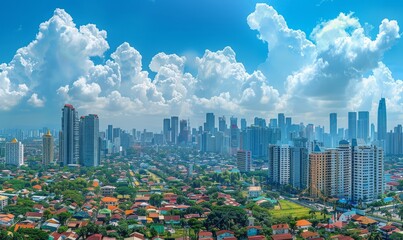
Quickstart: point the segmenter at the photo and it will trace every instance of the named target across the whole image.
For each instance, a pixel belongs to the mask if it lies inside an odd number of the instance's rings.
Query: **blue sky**
[[[348,75],[351,81],[339,83],[345,87],[338,89],[340,99],[333,97],[333,92],[326,93],[347,76],[324,77],[301,76],[311,69],[324,69],[316,60],[325,59],[328,64],[322,75],[330,76],[332,72],[344,71],[347,65],[337,65],[338,60],[334,57],[327,59],[329,52],[316,49],[322,35],[311,36],[313,29],[319,25],[319,32],[324,32],[325,26],[334,27],[330,21],[345,13],[348,17],[342,20],[352,25],[342,29],[346,34],[361,27],[369,40],[375,40],[379,32],[378,27],[384,19],[396,20],[398,24],[403,22],[402,15],[403,5],[397,1],[347,1],[299,0],[261,1],[271,7],[285,20],[288,30],[301,30],[306,36],[305,43],[315,49],[305,53],[308,57],[300,59],[282,52],[291,47],[300,36],[295,32],[295,39],[290,39],[290,44],[269,50],[273,37],[283,33],[281,28],[278,33],[263,24],[271,15],[259,22],[260,31],[252,28],[247,18],[255,11],[258,1],[238,0],[188,0],[88,1],[69,0],[65,1],[8,1],[0,10],[0,63],[8,64],[7,75],[11,85],[7,91],[18,100],[12,103],[5,102],[9,107],[0,110],[4,126],[11,127],[16,124],[25,127],[49,125],[58,126],[60,108],[63,102],[69,100],[84,114],[99,109],[104,126],[108,122],[116,122],[127,128],[134,127],[158,129],[162,118],[174,114],[185,118],[190,117],[200,124],[205,111],[212,111],[219,115],[259,116],[268,118],[273,117],[280,111],[293,116],[297,121],[312,122],[328,126],[328,112],[339,112],[342,127],[347,110],[369,110],[375,122],[374,108],[380,96],[379,92],[367,93],[350,91],[351,88],[362,89],[356,82],[368,88],[386,86],[382,93],[401,88],[402,84],[397,79],[403,79],[401,60],[403,53],[403,43],[395,33],[396,41],[374,50],[370,46],[372,55],[363,55],[363,59],[372,57],[374,62],[365,61],[357,63],[358,67],[368,64],[360,70],[358,75],[352,73]],[[132,53],[133,61],[141,57],[142,65],[135,72],[130,87],[136,86],[134,92],[128,92],[100,83],[99,76],[90,76],[95,70],[90,66],[82,68],[66,61],[68,74],[62,76],[62,83],[49,83],[59,72],[49,73],[42,68],[56,68],[51,60],[56,56],[44,54],[39,61],[44,61],[39,70],[34,63],[34,75],[22,76],[11,62],[18,49],[27,46],[37,37],[39,25],[57,15],[53,12],[58,8],[63,9],[72,19],[77,28],[91,23],[108,34],[104,40],[94,43],[104,45],[78,59],[92,65],[107,66],[111,56],[123,42],[131,44],[126,50]],[[391,125],[401,123],[402,89],[388,95],[391,106]],[[45,47],[45,43],[37,48],[49,50],[54,47],[53,38],[60,38],[60,33],[48,36],[50,45]],[[318,89],[301,90],[309,81]],[[149,65],[158,53],[165,53],[154,59],[156,68],[150,69]],[[228,72],[217,71],[224,62]],[[110,99],[116,99],[115,105],[105,106]],[[124,72],[120,72],[119,82],[125,82]],[[303,108],[299,105],[300,99],[308,99]],[[34,120],[27,124],[24,116],[29,116]],[[65,89],[64,99],[56,98]],[[80,98],[89,91],[92,95],[87,98]],[[28,89],[18,88],[18,84],[25,84]],[[262,13],[274,13],[262,7]],[[134,124],[131,120],[134,115],[139,121]],[[122,108],[121,99],[130,109]],[[215,74],[206,71],[212,68],[216,70]],[[359,54],[366,51],[361,49],[353,54]],[[332,49],[336,44],[326,42]],[[209,83],[217,88],[208,89]],[[232,53],[236,54],[236,60],[232,60]],[[340,33],[335,38],[346,37]],[[69,45],[73,50],[78,46]],[[56,52],[60,50],[56,47],[52,51]],[[240,90],[233,93],[234,87]],[[349,56],[347,51],[342,57]],[[73,91],[75,82],[77,91]],[[352,102],[353,95],[357,98]],[[246,101],[236,101],[241,98]],[[63,87],[68,86],[70,91]]]

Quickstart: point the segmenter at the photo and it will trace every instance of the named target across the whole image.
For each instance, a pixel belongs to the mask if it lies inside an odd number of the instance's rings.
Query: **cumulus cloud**
[[[381,22],[375,39],[370,38],[354,14],[340,14],[335,18],[318,24],[310,34],[289,27],[285,18],[269,5],[257,3],[255,11],[248,16],[247,21],[251,29],[258,31],[258,38],[268,45],[267,60],[255,70],[248,72],[242,63],[237,60],[236,53],[229,45],[218,51],[206,50],[203,55],[194,58],[161,52],[154,56],[148,65],[152,75],[143,66],[142,54],[126,41],[117,47],[109,57],[104,54],[109,48],[106,31],[98,29],[93,23],[77,27],[71,16],[62,9],[56,9],[49,20],[41,24],[36,37],[28,46],[18,49],[10,64],[0,64],[0,110],[4,112],[20,107],[45,107],[54,110],[51,116],[59,116],[60,106],[67,101],[76,106],[81,114],[96,113],[113,121],[141,115],[179,115],[190,117],[213,110],[218,114],[259,115],[267,116],[276,111],[283,111],[294,115],[315,116],[314,120],[318,119],[317,114],[340,110],[376,109],[374,104],[381,95],[387,97],[388,111],[402,115],[403,81],[393,79],[392,74],[382,60],[384,53],[390,49],[400,37],[398,22],[386,19]],[[190,67],[196,71],[190,73],[185,70]]]
[[[34,93],[34,95],[33,93],[29,99],[28,98],[28,103],[34,107],[43,107],[45,103],[45,100],[44,99],[40,99],[36,93]]]
[[[266,62],[262,64],[259,68],[264,74],[268,76],[271,85],[280,90],[284,90],[284,81],[288,75],[312,62],[316,57],[317,53],[315,44],[306,38],[306,34],[302,31],[289,28],[284,17],[277,12],[273,7],[266,4],[257,4],[254,12],[247,17],[247,21],[251,29],[259,31],[258,38],[260,39],[268,44],[268,56]]]

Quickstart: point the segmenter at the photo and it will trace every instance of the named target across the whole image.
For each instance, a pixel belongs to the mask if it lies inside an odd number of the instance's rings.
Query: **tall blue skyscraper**
[[[171,141],[171,131],[170,126],[171,128],[170,124],[171,126],[170,120],[169,118],[165,118],[164,120],[163,118],[163,130],[164,142],[166,143],[170,143]]]
[[[369,112],[367,111],[360,111],[358,114],[358,119],[357,130],[358,128],[357,134],[357,138],[364,139],[365,142],[367,142],[369,137]]]
[[[385,141],[387,136],[387,118],[386,105],[385,98],[381,98],[379,102],[378,108],[377,125],[377,139],[381,141]]]
[[[99,126],[99,120],[98,115],[94,114],[90,114],[80,118],[80,161],[83,166],[99,166],[100,162],[100,149]]]
[[[176,116],[172,116],[171,119],[171,141],[175,146],[178,142],[179,128],[179,118]]]
[[[353,139],[357,138],[357,113],[355,112],[348,112],[348,137],[349,139]]]
[[[78,114],[74,107],[70,104],[65,104],[62,110],[62,129],[59,136],[59,161],[62,166],[66,166],[69,164],[78,164],[79,156],[79,123]]]
[[[204,129],[205,131],[213,133],[215,128],[215,117],[214,113],[206,113],[206,116],[205,129]]]
[[[241,131],[245,131],[247,127],[247,122],[245,118],[241,118]]]
[[[219,117],[219,131],[222,132],[226,132],[227,128],[228,128],[227,125],[225,116],[221,116],[223,117]]]
[[[337,113],[330,113],[330,133],[331,137],[333,137],[337,136]]]
[[[108,125],[107,134],[107,139],[111,142],[113,142],[113,125]]]

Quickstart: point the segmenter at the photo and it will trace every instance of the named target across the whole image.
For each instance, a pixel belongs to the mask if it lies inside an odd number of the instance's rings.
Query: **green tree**
[[[213,208],[213,210],[208,216],[204,224],[206,228],[210,230],[214,228],[235,230],[246,226],[248,221],[247,216],[245,210],[239,207],[229,206],[218,206]]]
[[[153,194],[150,196],[149,203],[153,206],[160,207],[161,205],[162,199],[163,201],[163,196],[160,194]]]
[[[59,214],[58,213],[57,217],[60,222],[61,225],[64,225],[67,219],[71,217],[72,215],[71,213],[67,212],[63,212]]]

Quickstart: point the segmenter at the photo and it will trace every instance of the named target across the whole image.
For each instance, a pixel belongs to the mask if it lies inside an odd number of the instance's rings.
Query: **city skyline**
[[[140,1],[132,6],[126,1],[121,1],[122,6],[130,5],[130,9],[122,13],[133,26],[126,35],[116,31],[118,20],[114,19],[108,24],[98,16],[105,5],[101,5],[92,13],[85,15],[72,4],[62,1],[59,6],[38,6],[38,16],[28,24],[26,19],[17,20],[18,32],[13,34],[9,25],[5,30],[13,37],[19,34],[25,40],[12,43],[8,39],[0,40],[2,47],[0,81],[2,88],[0,110],[3,128],[29,128],[47,126],[55,129],[58,125],[58,113],[63,103],[72,103],[82,115],[99,114],[101,129],[110,123],[126,128],[139,127],[154,130],[161,129],[161,118],[168,116],[177,116],[181,119],[191,119],[191,126],[201,126],[204,120],[204,113],[211,112],[218,116],[245,118],[250,122],[250,115],[270,119],[280,112],[293,117],[293,122],[313,123],[328,127],[329,113],[337,113],[337,127],[347,127],[347,112],[369,111],[369,124],[377,124],[378,100],[384,97],[388,108],[388,132],[403,119],[403,86],[401,69],[397,67],[401,54],[399,26],[401,19],[398,13],[402,6],[392,1],[376,1],[361,10],[355,2],[348,6],[342,6],[336,1],[307,1],[305,8],[314,7],[313,14],[306,22],[298,24],[296,15],[289,9],[292,1],[285,3],[270,1],[264,3],[233,1],[234,10],[218,18],[225,8],[224,3],[199,2],[200,13],[186,14],[165,19],[169,23],[178,23],[176,18],[193,21],[181,29],[172,24],[165,30],[155,11],[168,6],[160,1]],[[171,41],[159,39],[144,45],[151,37],[151,29],[165,32]],[[168,10],[177,6],[194,12],[195,6],[179,1],[173,1]],[[203,33],[190,32],[184,49],[178,40],[186,34],[186,30],[202,28]],[[152,26],[143,22],[151,17],[143,14],[131,15],[142,9],[154,17]],[[364,14],[365,10],[373,9],[377,6],[385,8],[380,13]],[[207,21],[207,12],[218,25],[219,29],[208,29],[212,22]],[[221,31],[216,41],[206,35]],[[177,36],[173,37],[169,30],[176,30]],[[10,12],[17,7],[9,3]],[[17,15],[27,11],[28,4]],[[241,38],[237,40],[232,34],[238,34]],[[153,52],[147,48],[157,47]],[[229,27],[235,32],[230,34]],[[230,19],[237,20],[230,24]]]

